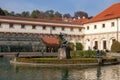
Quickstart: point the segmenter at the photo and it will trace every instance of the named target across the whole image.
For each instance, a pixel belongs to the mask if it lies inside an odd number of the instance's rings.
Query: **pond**
[[[0,58],[0,80],[120,80],[120,65],[106,66],[99,66],[92,68],[77,68],[79,67],[75,68],[48,68],[27,66],[22,66],[14,65],[9,63],[10,59],[11,58]]]

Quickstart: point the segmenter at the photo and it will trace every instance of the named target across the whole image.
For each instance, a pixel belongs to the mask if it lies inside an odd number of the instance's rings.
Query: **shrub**
[[[70,48],[71,51],[75,50],[74,49],[74,43],[70,42],[68,44]]]
[[[97,52],[95,51],[88,50],[86,51],[82,51],[78,50],[76,51],[71,51],[71,55],[72,57],[76,57],[89,58],[93,58],[97,56]],[[102,50],[102,55],[105,56],[107,54],[103,51]]]
[[[116,41],[114,41],[111,47],[111,52],[116,52],[120,51],[120,42]]]
[[[76,43],[76,50],[83,50],[83,45],[80,43]]]

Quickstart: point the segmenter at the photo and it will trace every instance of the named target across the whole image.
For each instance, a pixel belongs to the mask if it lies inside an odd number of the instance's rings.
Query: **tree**
[[[65,14],[64,13],[63,18],[71,18],[71,16],[68,12],[67,14]]]
[[[5,15],[4,11],[0,8],[0,15],[5,16]]]
[[[31,14],[27,11],[23,11],[21,14],[22,17],[29,17],[30,15]]]
[[[7,10],[3,10],[5,14],[5,15],[9,15],[9,12]]]
[[[44,12],[40,11],[39,16],[39,18],[44,19],[48,18],[47,17]]]
[[[76,50],[83,50],[83,45],[80,43],[76,43]]]
[[[120,42],[116,41],[114,41],[111,47],[111,52],[116,52],[120,51]]]
[[[15,12],[13,11],[8,14],[11,16],[15,16]]]
[[[21,14],[19,13],[17,13],[13,16],[20,17],[21,17]]]
[[[62,18],[62,14],[58,12],[55,12],[54,17],[55,18],[57,19]]]
[[[84,18],[88,18],[88,14],[86,12],[80,11],[78,11],[74,13],[74,17],[76,18],[80,17],[81,18],[86,17]]]
[[[38,10],[33,10],[31,14],[31,17],[34,18],[38,18],[40,15],[40,11]]]
[[[45,12],[45,16],[46,15],[48,19],[53,19],[54,17],[54,11],[52,10],[48,10]]]

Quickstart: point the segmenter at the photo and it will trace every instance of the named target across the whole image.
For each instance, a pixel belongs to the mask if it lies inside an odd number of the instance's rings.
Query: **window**
[[[111,25],[113,28],[115,26],[114,22],[112,22]]]
[[[81,29],[78,30],[81,31]]]
[[[52,29],[55,30],[55,27],[53,25]]]
[[[102,24],[102,28],[105,28],[105,24]]]
[[[0,24],[0,28],[2,28],[1,22]]]
[[[32,29],[36,29],[36,26],[34,25],[32,25]]]
[[[9,24],[9,28],[14,28],[13,25],[14,24]]]
[[[95,41],[94,44],[95,44],[93,48],[96,49],[98,49],[98,41]]]
[[[71,31],[73,31],[73,28],[70,28]]]
[[[64,27],[62,27],[62,31],[64,31]]]
[[[87,26],[87,30],[89,30],[89,26]]]
[[[103,42],[103,49],[106,49],[107,46],[105,45],[107,45],[105,39]]]
[[[97,29],[97,25],[94,25],[94,29]]]
[[[45,30],[46,28],[46,26],[43,26],[42,29]]]
[[[21,27],[21,29],[24,29],[25,27],[26,26],[22,24]]]

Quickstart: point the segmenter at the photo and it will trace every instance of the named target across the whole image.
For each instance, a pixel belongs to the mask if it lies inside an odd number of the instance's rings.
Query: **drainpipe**
[[[119,21],[117,17],[117,35],[116,34],[117,38],[117,42],[119,39],[119,22],[118,21]]]

